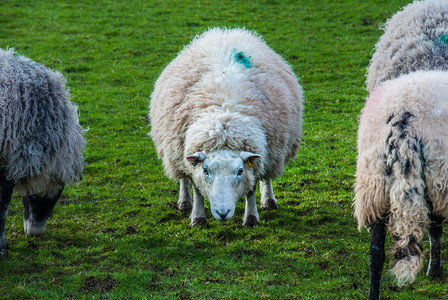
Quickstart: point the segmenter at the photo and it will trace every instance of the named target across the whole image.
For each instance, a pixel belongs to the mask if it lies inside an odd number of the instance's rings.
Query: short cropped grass
[[[352,206],[358,117],[366,96],[364,80],[373,47],[382,32],[378,29],[388,18],[410,0],[284,1],[273,0],[259,1],[107,1],[19,1],[5,0],[0,2],[0,48],[13,47],[20,53],[63,73],[67,78],[73,101],[79,106],[81,124],[87,129],[86,166],[82,182],[66,188],[42,239],[24,236],[22,220],[23,208],[17,194],[10,207],[6,233],[10,248],[10,260],[0,262],[0,298],[21,299],[65,298],[86,299],[112,298],[183,299],[363,299],[368,295],[368,232],[357,232]],[[147,117],[150,96],[155,81],[163,69],[193,36],[213,26],[245,27],[260,33],[271,47],[291,64],[305,90],[304,137],[298,156],[273,183],[280,208],[274,211],[260,211],[260,225],[254,228],[242,227],[243,201],[238,204],[235,217],[222,225],[212,218],[208,209],[209,226],[201,228],[189,228],[189,219],[175,208],[178,184],[167,179],[148,133],[150,129]],[[448,297],[447,276],[431,281],[422,272],[413,285],[398,289],[391,275],[385,270],[382,282],[382,296],[386,299],[413,298],[418,299]],[[428,257],[428,243],[424,242],[425,252]],[[442,260],[448,260],[446,250]]]

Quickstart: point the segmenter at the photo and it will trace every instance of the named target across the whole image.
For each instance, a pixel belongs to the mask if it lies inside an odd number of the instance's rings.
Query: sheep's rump
[[[260,124],[260,130],[255,130],[256,134],[264,131],[265,141],[260,141],[260,146],[252,145],[251,138],[242,134],[239,139],[244,146],[243,150],[234,145],[225,145],[230,149],[256,152],[263,144],[267,146],[265,153],[263,168],[259,173],[259,178],[273,178],[281,173],[287,161],[296,154],[302,133],[302,90],[288,63],[267,46],[260,37],[246,30],[238,29],[233,30],[214,28],[195,38],[165,69],[157,81],[151,97],[150,116],[152,129],[151,134],[159,155],[163,160],[167,175],[174,179],[189,177],[184,157],[190,153],[184,153],[186,146],[186,132],[196,120],[213,117],[219,124],[212,128],[204,128],[211,136],[215,135],[217,127],[226,128],[225,119],[230,121],[240,119],[244,116],[249,117],[252,121],[241,124],[239,132],[253,132],[241,129],[252,124]],[[205,141],[194,141],[194,144],[207,145]],[[199,151],[208,151],[211,149],[195,149]]]
[[[361,115],[358,136],[358,155],[355,188],[355,215],[358,220],[359,227],[369,226],[372,222],[381,217],[396,205],[390,201],[395,199],[406,202],[395,194],[393,187],[396,181],[407,182],[402,189],[412,194],[413,183],[410,175],[417,166],[421,168],[422,174],[416,176],[424,180],[423,187],[414,191],[420,193],[424,191],[425,196],[431,201],[434,213],[441,216],[448,217],[448,101],[448,72],[442,71],[418,71],[384,83],[375,89],[371,94]],[[400,173],[393,162],[401,157],[404,162],[400,165],[406,172]],[[411,221],[409,218],[401,221],[404,229]],[[418,204],[426,208],[426,202]],[[388,165],[394,165],[393,169],[389,169]],[[415,204],[411,209],[418,209]],[[413,159],[407,159],[413,156],[418,155]],[[393,153],[394,147],[396,155],[387,153]]]
[[[448,1],[444,0],[429,0],[421,2],[415,2],[404,7],[402,11],[398,12],[387,21],[384,28],[384,33],[380,38],[375,47],[375,52],[372,57],[368,71],[366,83],[369,93],[382,82],[386,81],[417,70],[448,70]]]
[[[65,86],[65,80],[60,73],[51,70],[25,57],[16,55],[12,50],[0,50],[0,166],[4,171],[7,178],[18,182],[18,189],[24,193],[41,192],[49,183],[70,183],[80,179],[83,167],[83,158],[82,154],[85,147],[82,128],[79,124],[76,107],[69,100],[69,93]]]

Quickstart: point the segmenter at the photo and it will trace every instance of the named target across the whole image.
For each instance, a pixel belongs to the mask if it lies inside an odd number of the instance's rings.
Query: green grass
[[[60,71],[67,77],[73,100],[79,107],[81,124],[87,129],[88,148],[85,156],[87,164],[82,183],[67,187],[42,239],[24,236],[22,220],[23,209],[18,195],[13,198],[7,222],[7,239],[10,245],[10,260],[0,262],[0,298],[22,299],[55,298],[259,299],[366,299],[368,292],[368,235],[366,231],[357,232],[352,205],[358,116],[367,95],[364,86],[365,74],[374,45],[382,33],[377,27],[408,1],[275,1],[57,1],[5,1],[0,2],[0,47],[14,47],[19,53]],[[150,130],[147,118],[149,99],[155,81],[163,69],[193,36],[213,26],[245,27],[261,33],[269,45],[289,62],[299,77],[306,95],[303,143],[297,157],[274,182],[280,209],[273,211],[260,211],[260,225],[254,228],[242,227],[243,201],[239,202],[234,218],[225,224],[215,221],[208,210],[209,226],[204,228],[189,228],[189,218],[175,209],[178,185],[165,177],[162,165],[147,134]],[[448,297],[447,277],[431,281],[422,272],[413,285],[399,289],[390,274],[385,270],[382,282],[382,296],[387,299]],[[429,248],[425,241],[426,263]],[[442,259],[448,258],[445,250]]]

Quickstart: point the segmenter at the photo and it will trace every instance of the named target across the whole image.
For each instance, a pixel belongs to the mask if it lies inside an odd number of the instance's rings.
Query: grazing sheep
[[[444,0],[429,0],[421,2],[415,2],[404,7],[404,9],[396,14],[385,24],[384,33],[375,46],[375,52],[372,57],[368,70],[367,81],[367,90],[370,92],[382,82],[386,81],[417,70],[448,70],[448,1]]]
[[[443,222],[448,216],[448,71],[417,71],[383,83],[372,92],[362,112],[358,134],[358,156],[355,189],[355,215],[358,220],[359,228],[368,227],[371,235],[370,258],[370,299],[378,299],[381,275],[385,258],[384,247],[386,229],[389,229],[394,243],[392,253],[395,258],[392,271],[397,278],[399,285],[412,282],[421,268],[423,258],[421,241],[425,232],[429,229],[431,252],[428,275],[436,277],[441,276],[443,271],[440,253]]]
[[[69,93],[65,87],[65,80],[60,73],[49,70],[43,66],[25,57],[17,56],[13,50],[0,50],[0,214],[0,258],[8,258],[7,244],[5,236],[5,223],[12,194],[14,189],[23,195],[24,215],[24,227],[26,235],[41,235],[44,231],[46,222],[62,192],[64,185],[80,179],[83,167],[83,158],[82,153],[85,146],[83,135],[83,130],[78,121],[77,109],[69,100]]]
[[[255,199],[256,182],[260,181],[262,208],[277,208],[277,201],[274,196],[271,180],[280,174],[289,160],[296,154],[302,133],[302,90],[289,65],[257,36],[247,30],[214,28],[197,37],[167,66],[158,79],[151,97],[150,116],[152,129],[151,134],[168,176],[180,182],[178,208],[187,211],[192,207],[191,226],[205,224],[204,196],[210,200],[212,214],[218,221],[225,221],[233,216],[236,203],[240,197],[246,195],[245,225],[252,226],[259,222]],[[193,183],[194,195],[192,206],[189,184],[190,179]]]

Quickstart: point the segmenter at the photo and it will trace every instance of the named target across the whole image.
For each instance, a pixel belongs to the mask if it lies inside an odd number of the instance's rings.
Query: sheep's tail
[[[388,226],[394,241],[392,252],[395,258],[393,265],[392,272],[397,278],[399,286],[413,282],[417,274],[422,267],[423,256],[421,243],[424,233],[427,229],[429,222],[427,202],[425,196],[425,184],[423,174],[425,163],[423,152],[423,144],[421,140],[409,134],[408,129],[413,116],[409,111],[397,116],[392,115],[388,120],[391,130],[386,143],[386,176],[390,176],[390,213]]]

